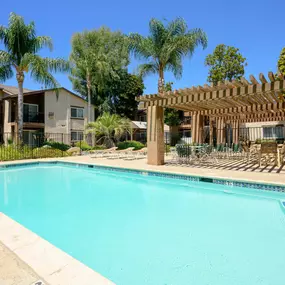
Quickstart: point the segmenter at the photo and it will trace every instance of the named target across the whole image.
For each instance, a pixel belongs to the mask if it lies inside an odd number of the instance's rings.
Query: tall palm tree
[[[139,59],[147,61],[139,67],[140,72],[143,76],[154,73],[159,75],[158,88],[158,92],[163,92],[164,88],[164,71],[171,71],[176,78],[180,78],[183,70],[182,63],[182,58],[185,56],[192,56],[196,47],[200,45],[205,49],[207,45],[207,37],[204,31],[200,29],[196,29],[188,30],[185,20],[179,17],[165,25],[163,22],[156,19],[151,19],[149,26],[150,36],[144,37],[136,33],[130,34],[129,37],[130,42],[129,47],[131,52]]]
[[[97,118],[96,122],[92,122],[87,125],[87,132],[89,133],[93,133],[99,138],[98,142],[102,141],[105,146],[109,147],[114,146],[114,141],[116,141],[121,138],[124,134],[129,133],[130,133],[131,129],[131,121],[128,119],[120,116],[116,114],[111,114],[106,112],[106,113]]]
[[[29,73],[34,80],[42,84],[47,88],[54,88],[57,93],[59,85],[55,78],[52,76],[51,72],[61,71],[65,72],[69,70],[69,63],[63,59],[58,58],[56,59],[46,58],[40,57],[37,53],[42,47],[47,47],[52,51],[52,41],[50,37],[44,36],[36,36],[35,26],[34,21],[26,25],[23,18],[15,13],[10,13],[8,27],[0,26],[0,42],[3,42],[5,50],[0,50],[0,81],[3,82],[13,77],[15,71],[18,84],[18,130],[20,143],[22,141],[23,131],[23,87],[25,74]]]

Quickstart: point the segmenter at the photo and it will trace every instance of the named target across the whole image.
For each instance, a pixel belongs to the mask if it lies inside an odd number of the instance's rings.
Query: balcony
[[[184,125],[191,125],[191,123],[192,119],[191,121],[192,117],[190,116],[184,116],[181,123],[182,127]]]
[[[44,123],[44,113],[36,112],[25,112],[24,110],[23,117],[23,122],[26,123]]]

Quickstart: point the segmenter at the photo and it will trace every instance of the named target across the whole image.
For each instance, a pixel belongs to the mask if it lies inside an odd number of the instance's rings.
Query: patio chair
[[[246,142],[242,142],[241,144],[242,150],[246,155],[247,163],[249,163],[250,159],[257,159],[257,152],[256,148],[251,148],[250,146],[250,142],[248,141]]]
[[[279,156],[280,164],[281,166],[284,162],[285,154],[285,142],[284,142],[279,152]]]
[[[118,158],[122,158],[127,156],[130,155],[134,148],[135,147],[131,147],[121,150],[117,150],[111,154],[114,154],[108,157],[109,158],[114,159]]]
[[[145,147],[139,150],[132,150],[129,154],[128,152],[128,156],[123,159],[127,159],[126,160],[138,159],[146,157],[147,153],[147,147]]]
[[[112,148],[102,150],[96,151],[92,157],[91,155],[91,158],[104,157],[108,157],[108,156],[116,151],[118,147],[110,147]]]
[[[273,155],[275,159],[275,165],[280,166],[279,154],[278,149],[277,142],[263,142],[261,145],[261,147],[259,153],[259,166],[261,167],[262,156],[265,155],[267,160],[269,155],[270,159]]]

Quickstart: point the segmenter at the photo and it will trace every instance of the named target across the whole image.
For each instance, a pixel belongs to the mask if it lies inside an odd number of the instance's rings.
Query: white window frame
[[[70,115],[72,119],[84,119],[84,109],[83,107],[79,107],[71,106]],[[75,109],[76,111],[76,116],[72,116],[72,109]],[[82,111],[82,116],[79,116],[79,113],[77,112]]]
[[[81,131],[72,130],[71,133],[71,141],[73,142],[82,141],[84,137],[84,133],[85,132]],[[74,139],[73,137],[74,133],[76,138]]]
[[[267,139],[278,139],[283,138],[283,126],[281,125],[270,125],[266,126],[263,126],[263,137]],[[280,130],[280,132],[278,131],[277,133],[277,130]]]

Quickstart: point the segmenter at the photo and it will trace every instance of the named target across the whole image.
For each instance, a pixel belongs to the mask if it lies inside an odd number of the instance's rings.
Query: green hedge
[[[33,149],[27,146],[19,146],[9,145],[7,146],[0,146],[0,161],[4,161],[17,160],[26,159],[45,158],[60,157],[64,156],[68,156],[67,152],[59,150],[59,149],[43,147],[39,148],[35,148]]]
[[[120,150],[125,149],[130,147],[134,147],[134,150],[138,150],[143,148],[144,147],[146,146],[140,142],[136,141],[126,141],[124,142],[119,142],[117,145],[118,149]]]
[[[90,147],[89,144],[85,141],[80,141],[76,143],[75,146],[81,148],[81,150],[86,151],[88,151],[92,149],[91,145]]]
[[[52,141],[48,141],[44,142],[44,145],[47,145],[55,149],[57,149],[62,151],[66,151],[71,147],[68,145],[63,143]]]

